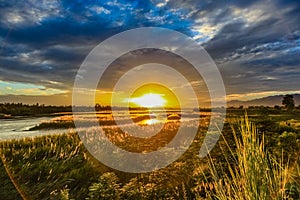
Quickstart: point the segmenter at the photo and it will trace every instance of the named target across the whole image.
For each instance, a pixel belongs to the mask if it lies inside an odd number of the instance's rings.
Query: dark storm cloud
[[[49,65],[45,64],[33,65],[35,64],[24,64],[24,62],[20,62],[8,60],[2,60],[2,65],[7,66],[12,66],[9,68],[0,68],[0,79],[10,81],[17,82],[30,83],[40,85],[51,88],[56,88],[65,90],[70,88],[72,86],[73,82],[72,78],[66,78],[69,77],[75,77],[77,69],[65,69],[60,66],[55,66],[51,65],[51,68]],[[62,84],[54,84],[51,82],[57,82]]]
[[[206,49],[211,55],[213,58],[218,59],[226,58],[233,53],[235,53],[244,48],[245,50],[254,48],[260,45],[269,43],[271,42],[280,40],[287,33],[283,30],[274,31],[276,28],[278,20],[276,19],[267,19],[260,22],[250,27],[244,27],[246,26],[244,22],[240,22],[230,23],[224,26],[216,36],[205,45]],[[263,47],[262,51],[266,50]]]
[[[250,8],[244,13],[239,14],[248,16],[248,20],[242,17],[236,19],[232,16],[232,20],[227,21],[211,40],[207,41],[204,45],[206,49],[218,64],[221,71],[223,73],[226,84],[227,92],[232,93],[242,93],[273,90],[273,91],[300,90],[298,82],[300,75],[299,67],[300,63],[300,53],[299,26],[298,19],[300,19],[299,7],[299,2],[281,2],[276,1],[267,6],[259,2],[253,3],[254,8],[260,5],[263,10],[260,17],[256,18],[255,20],[251,20]],[[225,23],[221,20],[209,20],[214,24]]]
[[[148,26],[154,26],[170,28],[181,32],[193,37],[202,44],[219,66],[228,84],[226,88],[237,88],[241,85],[245,86],[250,83],[245,81],[244,74],[248,74],[251,78],[253,85],[247,87],[252,91],[260,85],[264,85],[264,90],[272,89],[271,81],[277,80],[279,84],[285,78],[295,79],[300,76],[300,72],[296,70],[291,73],[281,72],[283,68],[296,69],[299,65],[300,27],[299,23],[300,15],[300,5],[299,1],[274,0],[269,2],[256,0],[207,1],[187,0],[159,1],[155,0],[137,1],[116,0],[106,1],[76,1],[72,0],[58,1],[40,1],[36,0],[18,1],[0,1],[0,80],[40,84],[44,86],[62,89],[71,89],[76,72],[85,57],[96,44],[115,34],[133,28]],[[283,89],[287,84],[275,87]],[[230,90],[238,93],[238,89]],[[296,83],[292,88],[297,88]],[[246,91],[242,87],[241,91]]]
[[[255,17],[255,12],[252,14],[250,13],[251,9],[247,11],[249,13],[244,13],[245,16],[243,18],[243,12],[239,13],[240,17],[236,16],[235,15],[235,19],[227,20],[225,24],[215,36],[215,37],[206,44],[207,49],[212,51],[217,57],[222,56],[219,52],[228,53],[222,47],[229,49],[229,53],[235,50],[245,46],[246,47],[258,45],[282,40],[282,38],[288,35],[293,34],[293,29],[300,30],[296,28],[299,27],[298,22],[294,20],[300,17],[299,13],[297,17],[294,14],[293,18],[289,18],[285,16],[288,12],[280,13],[282,8],[276,8],[275,5],[270,6],[270,8],[264,5],[264,9],[269,9],[267,10],[260,11],[264,13],[258,13],[262,16],[258,16],[254,19],[251,19],[251,17]],[[296,9],[292,7],[290,10]],[[276,10],[273,9],[278,9],[278,13]],[[230,16],[234,18],[231,14]]]
[[[143,1],[138,2],[126,1],[111,1],[100,3],[96,3],[93,1],[65,1],[53,3],[51,9],[47,10],[46,2],[32,1],[12,1],[10,2],[2,2],[0,10],[1,16],[0,37],[2,41],[0,74],[1,80],[39,83],[43,80],[47,80],[61,82],[66,82],[65,86],[70,87],[78,68],[85,57],[94,46],[108,37],[125,30],[132,28],[144,26],[164,26],[188,33],[186,26],[189,22],[181,18],[181,11],[172,12],[167,10],[157,9],[151,2]],[[52,87],[58,87],[56,84]],[[55,9],[54,15],[52,10]]]

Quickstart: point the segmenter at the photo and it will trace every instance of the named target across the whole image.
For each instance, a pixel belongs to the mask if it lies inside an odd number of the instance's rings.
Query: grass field
[[[244,116],[245,111],[241,109],[228,110],[227,121],[222,132],[222,136],[217,144],[208,157],[200,159],[198,155],[205,131],[205,125],[203,125],[189,149],[177,161],[162,169],[149,173],[137,174],[121,172],[107,167],[96,160],[87,152],[76,132],[67,134],[46,136],[30,139],[14,140],[1,143],[0,149],[3,162],[0,167],[1,186],[0,195],[2,199],[19,199],[23,198],[30,199],[250,199],[300,199],[300,164],[299,160],[300,146],[300,113],[297,109],[292,113],[265,108],[255,110],[248,110],[248,117]],[[138,152],[143,150],[132,148],[137,141],[125,135],[121,136],[118,130],[109,130],[109,139],[125,149]],[[158,135],[150,146],[163,145],[172,137],[172,133]],[[140,147],[149,146],[149,142],[141,143]],[[9,171],[9,177],[5,170]]]

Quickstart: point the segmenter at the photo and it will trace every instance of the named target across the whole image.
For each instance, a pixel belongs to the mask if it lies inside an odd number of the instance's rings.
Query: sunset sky
[[[99,1],[72,0],[66,1],[27,0],[21,1],[14,0],[6,1],[0,0],[0,102],[7,102],[40,103],[60,105],[71,105],[71,93],[76,73],[84,59],[96,45],[113,35],[129,29],[141,27],[162,27],[172,29],[188,35],[204,47],[216,63],[224,80],[228,100],[248,100],[272,95],[300,93],[300,0],[240,0],[213,1],[207,0],[173,0],[160,1],[154,0],[132,1],[117,0]]]

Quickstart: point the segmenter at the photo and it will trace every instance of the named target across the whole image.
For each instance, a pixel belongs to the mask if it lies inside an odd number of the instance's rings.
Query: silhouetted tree
[[[279,105],[275,105],[274,108],[274,109],[279,110],[280,110],[280,106]]]
[[[95,105],[95,109],[96,111],[100,111],[101,109],[101,105],[97,103]]]
[[[282,103],[288,111],[292,111],[294,109],[295,105],[294,98],[293,100],[293,95],[285,95],[283,98]]]

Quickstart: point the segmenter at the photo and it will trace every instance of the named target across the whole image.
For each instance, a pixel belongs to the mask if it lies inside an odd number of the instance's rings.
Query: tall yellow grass
[[[227,167],[217,170],[216,164],[210,158],[209,167],[209,171],[212,176],[214,189],[208,195],[210,199],[231,200],[258,200],[289,199],[286,189],[287,184],[291,179],[291,175],[289,167],[281,161],[277,161],[265,148],[263,137],[259,138],[258,132],[254,124],[249,121],[247,115],[240,120],[231,123],[232,125],[234,141],[236,148],[230,147],[224,137],[226,145],[229,150],[229,155],[226,155],[223,149]]]

